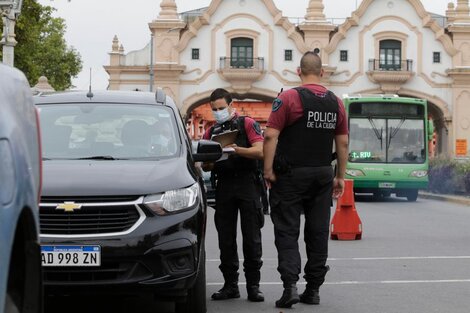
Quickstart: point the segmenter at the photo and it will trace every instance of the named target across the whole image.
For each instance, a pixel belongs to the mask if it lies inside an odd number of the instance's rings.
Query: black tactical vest
[[[225,174],[230,175],[235,173],[244,172],[252,172],[254,173],[257,169],[257,164],[256,160],[245,158],[234,154],[229,156],[227,160],[221,161],[216,162],[213,171],[217,174],[221,176]],[[210,132],[210,136],[219,134],[225,131],[230,130],[238,130],[237,137],[235,141],[236,146],[248,148],[251,147],[246,133],[245,126],[245,116],[238,116],[237,118],[233,119],[222,124],[216,124],[212,126]]]
[[[306,88],[299,87],[295,88],[299,94],[302,104],[304,113],[302,117],[293,124],[285,128],[281,133],[279,137],[276,154],[281,156],[287,163],[290,167],[315,167],[331,165],[333,142],[335,135],[335,131],[338,120],[338,102],[336,96],[330,91],[321,96],[315,94]]]

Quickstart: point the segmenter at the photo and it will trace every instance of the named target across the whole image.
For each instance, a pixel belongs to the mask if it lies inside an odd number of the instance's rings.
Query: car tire
[[[188,294],[185,302],[176,303],[175,309],[175,313],[207,313],[206,302],[206,279],[205,262],[206,264],[205,255],[205,250],[203,245],[202,249],[198,269],[198,275],[195,283],[193,287],[188,290]]]
[[[5,305],[4,312],[7,313],[18,313],[20,312],[17,306],[13,300],[9,293],[7,293],[5,301]]]

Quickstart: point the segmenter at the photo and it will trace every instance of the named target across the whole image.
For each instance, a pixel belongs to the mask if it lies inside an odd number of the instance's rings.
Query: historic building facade
[[[455,155],[457,139],[460,143],[470,139],[470,13],[469,0],[457,0],[457,4],[450,2],[445,17],[427,13],[419,0],[363,0],[360,6],[341,25],[334,25],[323,14],[323,0],[305,0],[305,19],[299,23],[293,23],[278,10],[272,0],[212,0],[207,8],[179,14],[175,0],[161,0],[159,16],[148,24],[154,38],[144,49],[126,53],[115,36],[113,42],[109,65],[104,66],[110,76],[109,89],[146,91],[161,87],[178,102],[182,115],[188,119],[191,133],[197,138],[212,119],[206,105],[213,88],[222,87],[234,93],[239,100],[235,105],[244,114],[254,115],[263,123],[269,113],[269,104],[282,88],[292,88],[300,83],[295,71],[303,52],[318,49],[326,71],[322,83],[339,95],[346,94],[394,93],[403,96],[423,98],[428,101],[430,115],[436,127],[437,153]]]

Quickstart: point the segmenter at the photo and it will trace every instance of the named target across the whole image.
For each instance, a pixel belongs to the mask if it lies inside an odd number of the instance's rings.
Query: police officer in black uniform
[[[276,307],[288,308],[299,301],[308,304],[320,304],[319,289],[329,268],[326,264],[328,253],[328,244],[331,198],[342,195],[344,187],[344,176],[348,150],[348,138],[347,121],[343,104],[333,93],[320,84],[320,78],[323,74],[321,59],[316,53],[308,52],[302,58],[298,72],[303,84],[299,87],[283,92],[275,99],[265,132],[264,151],[264,176],[271,188],[270,193],[271,216],[274,226],[276,247],[278,251],[278,267],[284,287],[283,295],[276,303]],[[296,286],[301,269],[301,262],[298,244],[300,229],[300,218],[302,211],[305,216],[304,240],[305,240],[308,260],[304,269],[307,284],[305,292],[299,297]],[[337,172],[335,178],[331,164],[332,160],[333,142],[335,143],[338,160]]]
[[[231,95],[226,90],[218,88],[210,95],[210,104],[217,123],[206,131],[203,139],[210,139],[213,135],[232,130],[239,130],[234,144],[227,146],[234,149],[227,159],[210,164],[203,164],[203,171],[211,170],[216,176],[216,200],[215,223],[218,234],[221,263],[219,267],[224,277],[225,283],[222,289],[212,295],[212,300],[222,300],[240,297],[238,286],[238,278],[239,260],[237,250],[237,224],[238,212],[240,211],[241,228],[243,237],[244,269],[246,278],[248,299],[254,302],[264,301],[264,296],[259,288],[262,251],[261,230],[264,223],[264,215],[262,210],[259,180],[257,174],[257,160],[263,159],[263,138],[259,124],[249,117],[238,115],[233,108]]]

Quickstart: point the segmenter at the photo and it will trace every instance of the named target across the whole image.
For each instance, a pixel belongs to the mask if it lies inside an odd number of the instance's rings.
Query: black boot
[[[284,290],[282,297],[278,300],[277,300],[275,304],[277,308],[289,308],[300,301],[299,296],[297,290],[296,284],[295,283],[290,285],[285,285]]]
[[[263,302],[264,300],[264,296],[262,292],[260,291],[259,286],[260,285],[247,285],[247,288],[248,300],[252,302]]]
[[[300,295],[300,302],[307,304],[313,304],[318,305],[320,302],[319,289],[317,288],[309,288],[308,285],[304,292]]]
[[[229,283],[225,283],[222,289],[221,289],[213,294],[212,295],[212,299],[215,300],[224,300],[234,298],[240,298],[240,295],[238,286],[238,282],[233,282]]]

